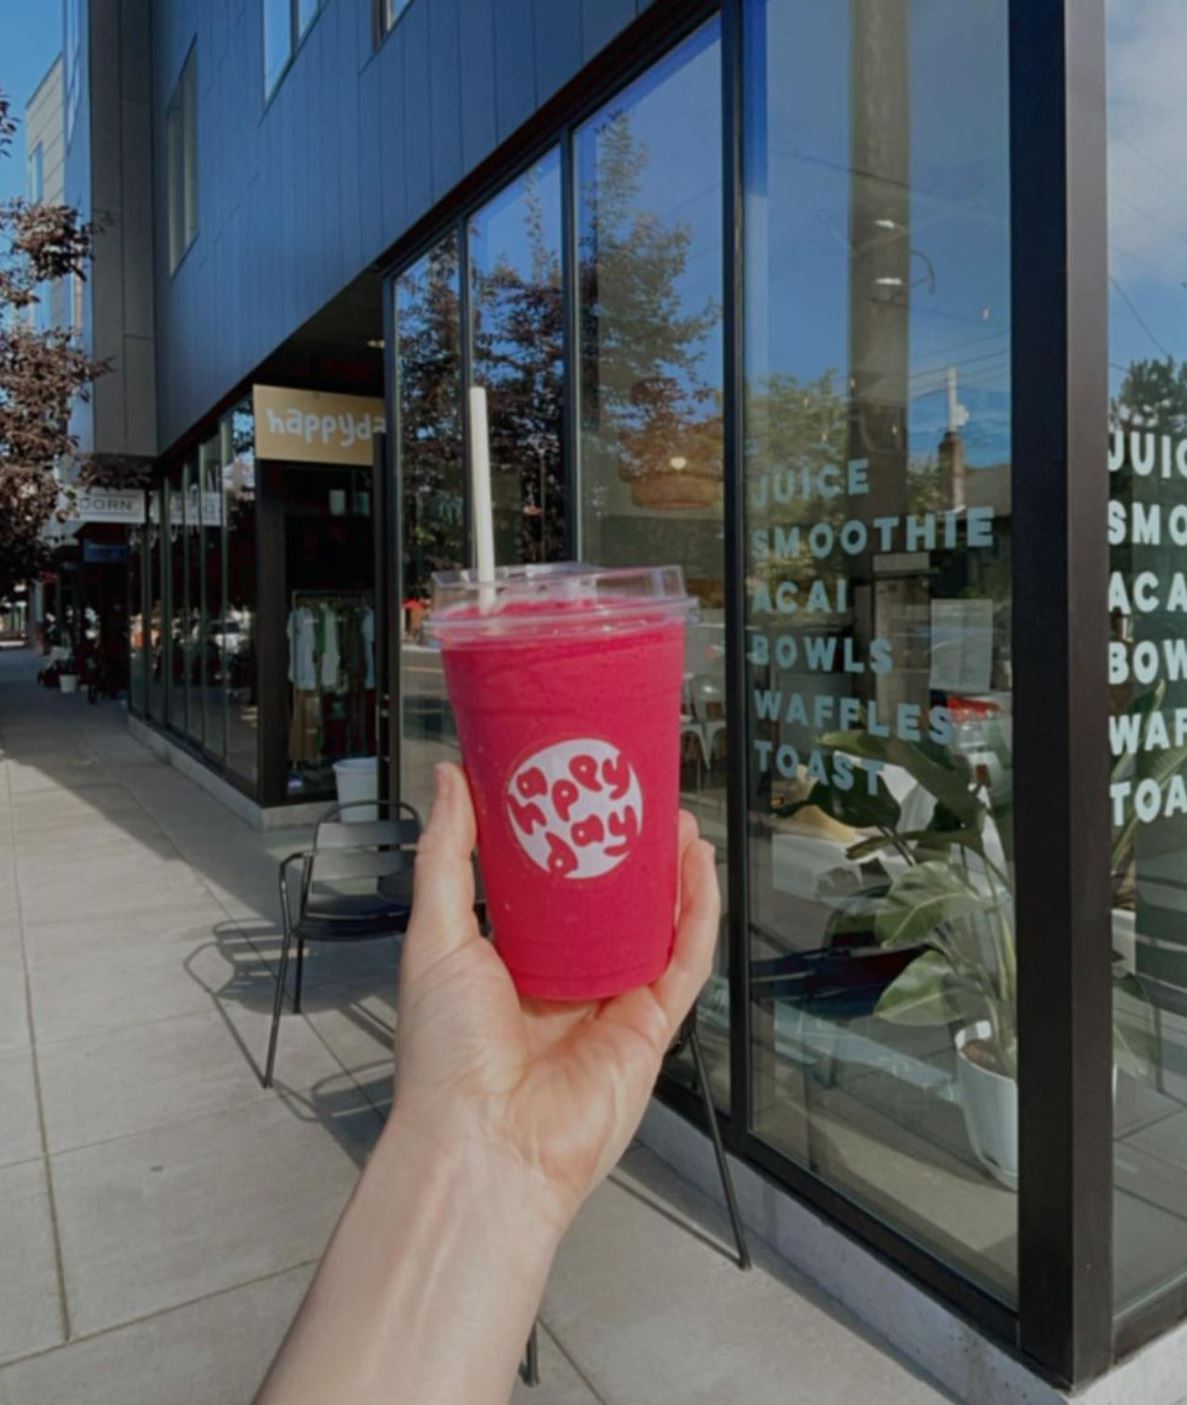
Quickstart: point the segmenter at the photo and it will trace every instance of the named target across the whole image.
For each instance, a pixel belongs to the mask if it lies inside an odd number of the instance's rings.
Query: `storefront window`
[[[1017,1047],[1011,833],[1010,379],[1007,40],[1006,0],[747,0],[745,103],[746,560],[752,1129],[757,1136],[1009,1302],[1015,1295],[1017,1204]]]
[[[187,691],[189,656],[187,645],[188,623],[186,566],[187,548],[185,527],[186,509],[185,495],[186,473],[183,464],[176,464],[170,470],[164,485],[167,527],[162,541],[169,556],[163,567],[166,583],[166,649],[168,682],[167,705],[167,721],[174,730],[184,734],[188,729],[188,700]]]
[[[155,721],[163,723],[165,719],[166,672],[164,575],[168,568],[169,553],[162,549],[162,535],[165,530],[164,487],[160,485],[149,493],[148,560],[148,577],[146,597],[146,647],[148,651],[148,714]]]
[[[146,529],[142,526],[129,527],[127,536],[128,550],[128,646],[129,668],[129,708],[135,714],[142,717],[146,711],[147,683],[145,668],[147,640],[146,636],[144,552]]]
[[[206,750],[221,761],[225,754],[225,691],[224,652],[226,644],[226,624],[223,618],[223,496],[221,486],[221,436],[217,433],[201,445],[198,462],[198,493],[201,518],[202,602],[201,668],[194,674],[201,679],[202,715],[202,739]]]
[[[268,464],[264,485],[272,500],[282,505],[284,520],[289,692],[287,790],[291,798],[334,794],[334,763],[343,758],[375,755],[374,580],[369,471]]]
[[[1119,1313],[1134,1310],[1187,1275],[1187,629],[1187,587],[1182,553],[1187,541],[1187,294],[1183,289],[1182,252],[1187,239],[1187,153],[1181,141],[1187,98],[1176,62],[1187,42],[1187,16],[1180,7],[1111,0],[1108,6],[1109,349],[1111,434],[1109,448],[1110,655],[1113,853],[1112,959],[1114,976],[1115,1300]]]
[[[473,376],[488,392],[496,560],[501,564],[560,560],[565,551],[565,490],[562,443],[564,412],[560,154],[555,149],[474,215],[468,226],[472,295]]]
[[[226,691],[226,759],[228,770],[254,786],[258,776],[258,705],[256,656],[257,583],[256,554],[256,495],[253,418],[249,401],[231,411],[223,422],[221,475],[226,527],[225,575],[226,589],[219,650]]]
[[[396,280],[396,392],[400,423],[399,461],[403,522],[403,591],[401,640],[402,798],[426,816],[433,791],[433,766],[438,761],[459,759],[455,727],[447,698],[439,652],[425,643],[424,628],[433,571],[464,566],[463,463],[461,408],[461,325],[457,236],[449,236]]]
[[[689,628],[681,725],[682,799],[717,849],[722,892],[726,894],[726,784],[729,767],[725,690],[723,479],[723,238],[720,22],[714,19],[578,130],[575,149],[579,201],[580,537],[582,558],[601,564],[681,564],[700,616]],[[724,917],[717,969],[702,999],[698,1022],[714,1089],[723,1103],[728,1101],[728,947]]]
[[[198,483],[198,465],[192,458],[185,461],[185,594],[173,600],[174,617],[181,617],[180,638],[174,633],[174,695],[183,711],[173,724],[202,746],[202,588],[202,498]]]

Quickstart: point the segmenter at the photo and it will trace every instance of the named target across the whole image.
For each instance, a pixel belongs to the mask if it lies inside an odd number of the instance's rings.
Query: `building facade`
[[[26,158],[26,195],[30,202],[61,203],[65,194],[65,167],[63,101],[63,68],[60,54],[53,62],[25,107],[24,135]],[[66,281],[55,281],[44,290],[41,301],[28,310],[34,324],[42,327],[66,325],[68,316],[68,287]]]
[[[1009,1398],[1005,1365],[968,1376],[861,1287],[887,1264],[1020,1373],[1075,1388],[1181,1347],[1187,1303],[1187,963],[1184,590],[1187,305],[1176,267],[1187,224],[1177,61],[1187,42],[1178,7],[1150,0],[406,0],[239,0],[218,8],[187,0],[67,2],[78,20],[77,120],[96,192],[101,132],[120,130],[123,297],[104,312],[95,268],[93,343],[112,347],[132,409],[95,425],[94,446],[153,456],[155,482],[133,540],[129,609],[134,723],[262,823],[327,803],[336,759],[377,754],[385,791],[423,808],[433,761],[459,754],[437,656],[425,639],[430,573],[470,562],[467,386],[488,391],[498,559],[680,563],[700,606],[687,651],[681,746],[683,799],[716,847],[725,903],[719,961],[698,1013],[730,1150],[835,1230],[846,1271],[804,1266],[973,1399]],[[674,1061],[663,1098],[695,1121],[688,1071]]]

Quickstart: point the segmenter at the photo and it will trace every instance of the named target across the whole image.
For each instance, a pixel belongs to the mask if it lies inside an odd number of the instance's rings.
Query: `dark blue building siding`
[[[287,337],[397,240],[654,0],[414,0],[379,50],[373,47],[371,0],[328,0],[267,106],[262,87],[262,0],[160,0],[152,6],[159,441],[165,450]],[[164,112],[191,44],[197,42],[199,203],[198,235],[173,277],[168,273],[164,197]]]

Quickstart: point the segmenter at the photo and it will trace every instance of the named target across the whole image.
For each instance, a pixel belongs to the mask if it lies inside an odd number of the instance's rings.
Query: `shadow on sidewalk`
[[[0,761],[10,762],[7,778],[0,771],[0,831],[7,809],[25,857],[40,859],[62,845],[77,855],[76,874],[93,863],[101,866],[119,833],[127,840],[112,861],[128,867],[127,910],[130,915],[151,898],[163,907],[162,928],[169,926],[168,901],[152,894],[153,876],[137,881],[137,855],[142,854],[146,876],[157,861],[168,864],[168,893],[178,892],[178,907],[196,899],[229,914],[211,925],[209,939],[187,947],[179,967],[206,993],[254,1078],[261,1079],[281,941],[276,876],[279,858],[309,842],[307,829],[265,835],[254,830],[179,772],[161,762],[128,733],[124,705],[44,690],[34,682],[40,659],[28,650],[6,650],[0,657]],[[291,1005],[295,966],[290,966],[274,1089],[298,1119],[322,1123],[360,1166],[383,1126],[390,1094],[398,948],[394,938],[349,945],[312,944],[306,951],[302,1004],[312,1029],[340,1070],[300,1090],[285,1081],[285,1026],[295,1018]],[[336,1022],[330,1038],[319,1029],[319,1017],[332,1014]],[[172,886],[185,865],[199,882]],[[343,1060],[338,1049],[350,1042],[353,1057]],[[36,907],[23,911],[26,920],[38,921]],[[87,910],[85,896],[80,895],[80,923]],[[71,865],[63,864],[63,882],[70,882]],[[235,1018],[236,1008],[255,1018]]]

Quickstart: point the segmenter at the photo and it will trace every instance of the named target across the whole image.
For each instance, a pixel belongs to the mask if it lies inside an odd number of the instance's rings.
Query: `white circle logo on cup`
[[[510,779],[505,796],[511,827],[523,849],[541,869],[558,877],[577,879],[597,878],[612,871],[628,856],[637,843],[643,824],[643,793],[633,767],[619,749],[601,739],[580,738],[549,745],[522,762]]]

